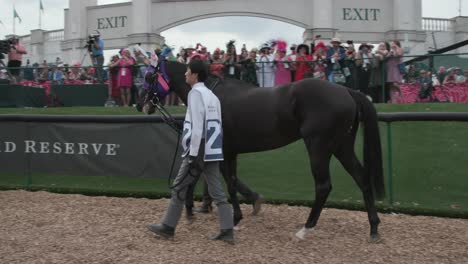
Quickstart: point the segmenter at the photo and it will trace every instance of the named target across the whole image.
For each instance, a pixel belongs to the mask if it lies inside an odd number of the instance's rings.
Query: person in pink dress
[[[111,60],[109,64],[109,82],[111,94],[111,96],[118,105],[122,104],[121,100],[122,96],[121,97],[121,92],[118,86],[119,69],[117,66],[113,66],[113,65],[117,65],[119,60],[119,55],[116,54],[111,57]]]
[[[274,63],[276,67],[275,76],[275,86],[277,86],[290,83],[291,81],[290,63],[287,59],[286,54],[286,50],[287,44],[285,41],[279,40],[277,42],[277,52],[275,56]]]
[[[119,66],[118,77],[118,84],[117,84],[121,91],[122,104],[125,106],[129,106],[130,100],[130,91],[132,84],[133,79],[132,78],[132,67],[134,64],[134,60],[131,56],[129,49],[124,49],[121,53],[122,57],[115,63],[111,66]]]
[[[297,48],[297,52],[295,66],[296,70],[295,81],[299,81],[305,78],[303,77],[311,72],[311,55],[309,55],[309,46],[305,44],[299,44]]]
[[[402,56],[404,55],[404,51],[401,47],[400,41],[396,40],[391,43],[390,51],[387,56],[386,67],[387,78],[386,79],[386,84],[389,88],[389,96],[392,103],[395,103],[396,98],[394,98],[395,93],[398,92],[400,100],[402,98],[402,94],[399,86],[403,79],[402,73],[400,71],[399,66],[402,62]]]

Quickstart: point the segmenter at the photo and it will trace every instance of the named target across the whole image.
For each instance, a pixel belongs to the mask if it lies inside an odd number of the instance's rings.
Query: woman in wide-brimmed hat
[[[239,58],[237,54],[235,44],[235,40],[230,40],[226,45],[226,54],[224,60],[224,77],[238,79],[240,79],[240,70],[241,66],[239,63]]]
[[[270,55],[271,48],[268,43],[265,43],[261,46],[257,61],[258,73],[257,77],[260,87],[273,87],[275,82],[275,67],[273,62],[275,57],[271,54]]]
[[[250,83],[256,86],[258,86],[257,74],[257,70],[256,59],[258,50],[254,47],[249,53],[248,58],[245,60],[241,61],[242,67],[243,68],[241,78],[242,81]]]
[[[341,41],[340,39],[335,37],[331,39],[331,43],[332,47],[330,47],[327,51],[327,76],[329,81],[334,82],[336,81],[334,74],[336,72],[341,72],[346,55],[346,51],[345,50],[341,45]]]
[[[290,71],[289,62],[286,57],[286,50],[287,44],[286,42],[282,40],[278,40],[277,43],[277,50],[274,61],[276,69],[275,74],[275,86],[291,83],[291,75]]]
[[[357,71],[358,86],[358,90],[359,90],[367,95],[371,96],[372,98],[376,98],[373,92],[369,87],[373,60],[373,54],[370,46],[366,43],[362,43],[359,47],[356,56],[356,64],[358,68]]]

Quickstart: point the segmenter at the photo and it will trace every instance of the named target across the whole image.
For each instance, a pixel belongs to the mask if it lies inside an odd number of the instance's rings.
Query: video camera
[[[89,52],[92,52],[92,48],[96,40],[100,35],[98,31],[96,31],[94,32],[89,35],[88,34],[88,39],[86,43],[85,48],[87,48]]]
[[[0,59],[4,59],[4,54],[8,54],[13,47],[14,49],[14,39],[12,38],[4,40],[0,40]]]

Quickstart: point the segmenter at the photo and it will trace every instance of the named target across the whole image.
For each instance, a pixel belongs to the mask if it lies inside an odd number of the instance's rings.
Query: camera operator
[[[20,79],[20,69],[22,62],[22,58],[24,54],[27,54],[25,47],[21,44],[20,45],[19,40],[16,36],[11,39],[11,44],[10,51],[8,54],[8,62],[7,66],[9,69],[10,74],[13,76],[12,82],[15,84],[19,83]]]
[[[96,30],[95,30],[92,35],[89,36],[88,45],[90,47],[91,47],[90,51],[93,65],[95,68],[97,76],[99,83],[103,83],[103,74],[104,54],[103,56],[104,43],[102,39],[100,39],[100,32]]]

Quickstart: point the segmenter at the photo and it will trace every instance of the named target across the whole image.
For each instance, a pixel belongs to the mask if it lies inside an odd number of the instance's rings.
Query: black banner
[[[42,173],[50,175],[96,176],[164,177],[168,176],[176,148],[178,134],[161,121],[157,122],[138,122],[141,118],[132,119],[132,122],[124,123],[113,122],[101,123],[87,122],[83,120],[79,122],[73,122],[73,118],[67,122],[46,122],[45,117],[36,116],[38,120],[26,122],[7,118],[0,120],[0,161],[2,173]],[[180,155],[178,154],[175,169],[177,169],[180,161]],[[64,119],[67,117],[61,117],[57,119]]]

